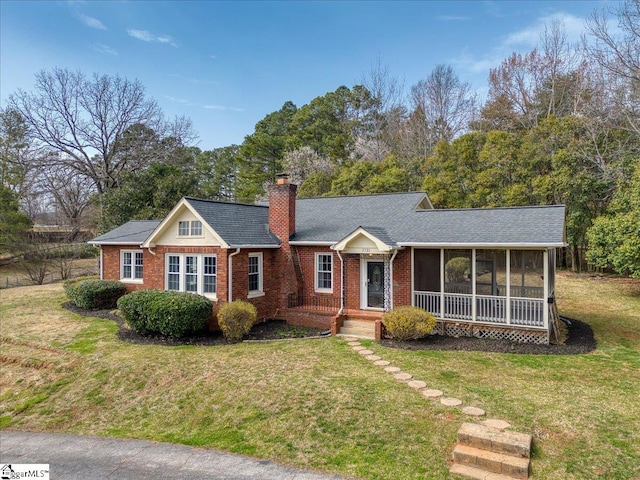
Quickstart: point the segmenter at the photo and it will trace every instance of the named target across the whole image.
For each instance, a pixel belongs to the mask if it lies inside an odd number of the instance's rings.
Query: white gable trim
[[[187,199],[183,197],[178,203],[156,228],[141,246],[147,248],[156,246],[155,240],[166,232],[170,225],[174,224],[177,217],[184,208],[190,211],[202,224],[203,228],[207,230],[215,239],[222,248],[228,249],[229,246],[222,238],[202,217],[190,204]]]
[[[331,246],[331,249],[341,252],[352,253],[388,253],[397,249],[386,244],[375,236],[362,227],[358,227],[356,230],[337,243]],[[350,246],[358,237],[363,237],[370,242],[371,246]]]

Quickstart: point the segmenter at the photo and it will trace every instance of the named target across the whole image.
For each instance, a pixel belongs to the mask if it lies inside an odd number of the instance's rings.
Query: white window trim
[[[315,252],[314,271],[314,291],[320,293],[333,293],[333,289],[334,281],[333,283],[334,275],[333,257],[332,253],[320,252]],[[327,272],[331,274],[331,288],[320,288],[318,285],[318,277],[320,272],[319,267],[319,260],[321,256],[329,256],[331,260],[331,264],[330,271]],[[321,273],[327,273],[325,270]]]
[[[191,226],[190,225],[190,221],[181,220],[179,221],[178,222],[178,231],[177,236],[180,237],[186,237],[190,236],[190,231]],[[186,223],[187,225],[187,233],[185,234],[181,233],[180,223],[181,225],[182,223]]]
[[[143,250],[137,249],[127,249],[123,250],[120,250],[120,281],[123,283],[139,284],[143,284],[144,278],[144,257]],[[143,258],[143,262],[142,266],[143,270],[143,274],[142,278],[135,278],[135,256],[137,253],[142,254]],[[124,277],[124,257],[125,253],[131,253],[131,276],[127,277]]]
[[[202,254],[180,253],[172,253],[170,252],[165,255],[165,290],[169,290],[169,257],[179,257],[179,262],[180,270],[178,274],[179,276],[179,290],[170,290],[201,295],[215,301],[217,300],[218,280],[218,260],[216,254]],[[216,258],[216,293],[204,293],[204,257],[212,257]],[[186,262],[185,257],[196,257],[197,281],[197,292],[186,291]]]
[[[204,223],[199,220],[178,220],[178,229],[177,236],[181,238],[204,238]],[[196,221],[200,223],[200,229],[201,233],[196,235],[193,234],[193,225]],[[182,234],[180,230],[180,223],[187,223],[187,234]]]
[[[260,297],[265,295],[263,287],[263,253],[261,252],[248,253],[248,258],[258,258],[258,290],[249,290],[247,298],[253,298]],[[249,279],[247,276],[247,286]]]

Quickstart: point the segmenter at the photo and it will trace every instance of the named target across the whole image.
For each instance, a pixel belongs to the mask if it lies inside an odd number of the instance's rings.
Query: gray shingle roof
[[[426,197],[421,191],[405,193],[298,199],[296,203],[296,231],[291,241],[333,245],[361,227],[388,245],[408,245],[549,246],[558,246],[565,243],[564,234],[565,207],[561,205],[475,209],[416,209]],[[257,246],[274,247],[279,245],[279,240],[268,228],[268,206],[242,204],[205,200],[187,197],[186,200],[229,246]],[[158,225],[160,221],[132,221],[91,241],[97,244],[142,244]]]
[[[252,205],[199,199],[188,197],[184,198],[229,246],[247,246],[251,245],[262,246],[278,246],[280,243],[277,237],[268,228],[269,216],[269,211],[267,206]]]
[[[139,245],[143,243],[159,224],[161,220],[137,220],[130,221],[106,233],[95,238],[88,243],[92,244]]]
[[[304,199],[298,200],[296,206],[297,216],[294,242],[309,242],[336,243],[361,226],[374,235],[374,228],[383,229],[384,235],[380,238],[384,243],[406,245],[412,244],[507,245],[559,245],[564,243],[564,228],[565,206],[542,206],[475,209],[414,209],[424,194],[419,192],[398,194]]]
[[[327,242],[336,243],[351,233],[360,226],[372,228],[384,228],[395,241],[393,232],[398,230],[407,214],[413,212],[415,207],[425,198],[425,194],[420,192],[336,197],[326,197],[303,199],[298,199],[296,203],[296,232],[292,241]]]

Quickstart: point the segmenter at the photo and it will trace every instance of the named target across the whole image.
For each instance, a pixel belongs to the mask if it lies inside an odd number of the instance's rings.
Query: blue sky
[[[557,18],[563,21],[570,39],[577,41],[584,30],[584,21],[595,9],[614,4],[601,1],[353,1],[224,2],[220,1],[28,1],[0,0],[0,102],[3,107],[8,96],[19,88],[32,89],[36,72],[58,66],[89,73],[116,74],[142,81],[148,95],[156,99],[166,114],[190,116],[199,137],[199,148],[208,149],[242,142],[245,135],[252,134],[255,123],[290,100],[299,106],[340,86],[358,84],[379,57],[391,74],[402,80],[407,88],[426,77],[438,63],[450,64],[462,80],[470,82],[482,97],[486,93],[488,72],[514,51],[524,53],[533,49],[545,24]]]

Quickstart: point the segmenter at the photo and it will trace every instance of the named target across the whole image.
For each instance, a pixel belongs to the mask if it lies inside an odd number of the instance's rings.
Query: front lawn
[[[427,400],[351,350],[342,339],[334,338],[212,346],[137,345],[117,340],[115,322],[76,315],[59,307],[65,299],[60,285],[2,290],[0,294],[1,347],[0,426],[16,430],[57,431],[157,440],[224,449],[293,465],[367,479],[446,478],[457,430],[466,418],[456,408],[446,408]],[[534,434],[533,478],[550,479],[616,478],[629,480],[640,476],[640,282],[560,274],[557,291],[561,314],[588,322],[593,328],[599,345],[594,353],[579,356],[523,355],[480,352],[410,351],[388,348],[371,341],[371,349],[417,378],[486,411],[490,417],[509,420],[516,430]]]

